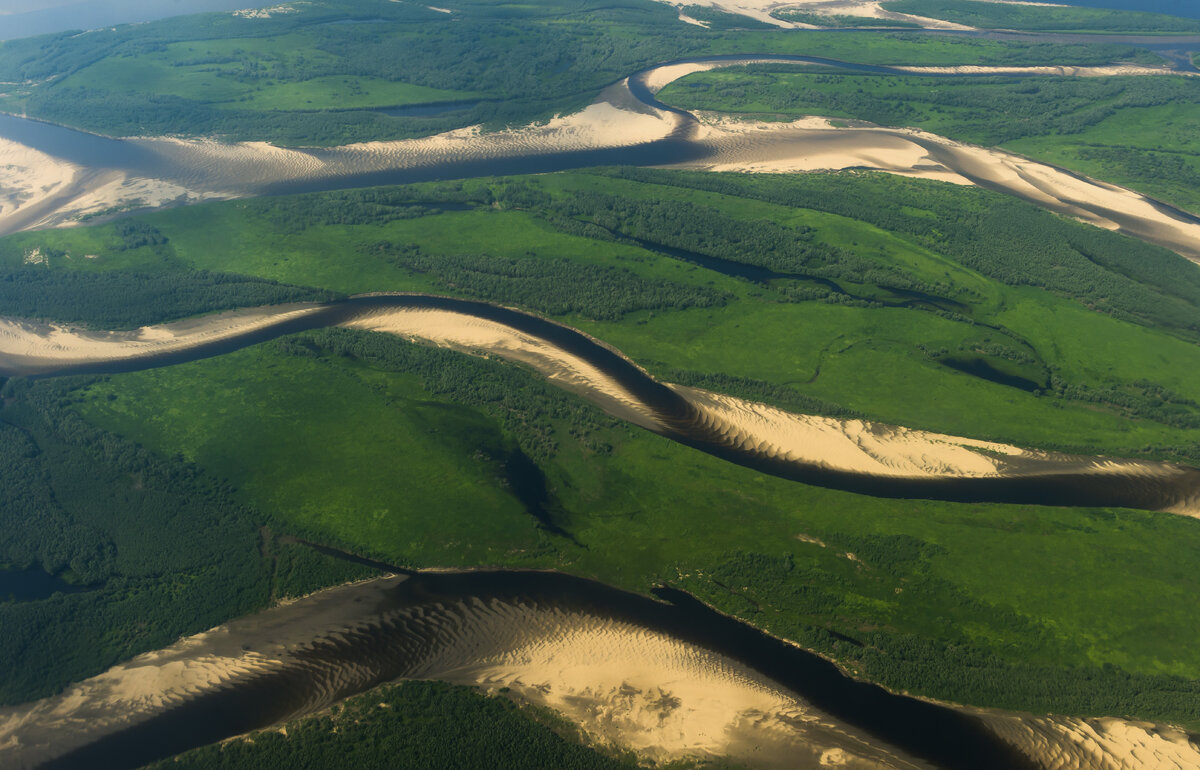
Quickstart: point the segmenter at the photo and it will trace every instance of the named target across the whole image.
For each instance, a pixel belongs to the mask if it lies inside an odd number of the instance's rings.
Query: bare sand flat
[[[348,328],[388,333],[474,354],[493,355],[530,366],[558,386],[581,395],[613,415],[654,431],[661,428],[653,412],[609,375],[585,360],[542,339],[497,322],[444,310],[416,309],[387,309],[367,313],[341,324]]]
[[[917,74],[1015,75],[1026,75],[1072,77],[1100,77],[1169,75],[1188,77],[1200,76],[1200,72],[1195,72],[1173,69],[1165,66],[1157,67],[1124,64],[1104,66],[980,66],[970,65],[948,66],[898,66],[893,69]]]
[[[746,17],[782,28],[807,29],[818,29],[817,25],[780,20],[770,15],[772,11],[788,9],[828,16],[853,16],[873,19],[907,21],[928,29],[957,30],[969,30],[973,27],[931,18],[888,11],[882,8],[880,4],[883,0],[691,0],[682,3],[676,0],[661,0],[681,8],[688,5],[699,5]]]
[[[109,211],[136,208],[157,208],[229,196],[216,192],[197,193],[167,180],[141,178],[116,170],[87,169],[58,159],[10,140],[0,138],[0,235],[23,230],[77,225],[87,216]]]
[[[1018,748],[1048,770],[1190,770],[1200,767],[1200,741],[1174,726],[1109,718],[1079,718],[1073,717],[1020,715],[991,711],[975,711],[1002,739]]]
[[[994,478],[1083,472],[1094,475],[1111,474],[1157,477],[1165,473],[1164,463],[1076,456],[1025,449],[1011,445],[947,435],[862,420],[848,420],[792,413],[764,404],[684,386],[671,385],[695,406],[702,424],[730,444],[766,456],[843,471],[902,478]]]

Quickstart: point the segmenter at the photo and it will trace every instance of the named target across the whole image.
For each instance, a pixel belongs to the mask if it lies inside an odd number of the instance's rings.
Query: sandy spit
[[[673,166],[716,171],[737,171],[755,173],[790,173],[819,170],[864,169],[979,186],[1011,194],[1050,210],[1102,228],[1119,231],[1172,250],[1193,261],[1200,262],[1200,223],[1139,193],[999,149],[966,144],[920,130],[886,128],[858,122],[848,126],[833,127],[830,119],[808,118],[788,123],[769,123],[701,113],[702,126],[695,140],[711,149],[706,158]]]
[[[231,339],[319,311],[321,306],[312,302],[230,311],[161,325],[147,326],[131,331],[91,331],[57,323],[39,323],[0,317],[0,371],[6,376],[48,374],[65,367],[91,363],[124,361],[193,349],[199,345]]]
[[[229,196],[217,192],[195,192],[172,182],[137,177],[115,170],[86,169],[9,140],[0,138],[0,235],[26,230],[77,225],[87,216],[115,209],[158,208]]]
[[[1073,472],[1161,477],[1170,467],[1163,463],[1075,456],[1025,449],[1007,444],[971,439],[862,420],[848,420],[791,413],[774,407],[734,397],[679,385],[671,386],[698,409],[702,426],[723,437],[726,443],[754,454],[833,469],[896,478],[990,478],[1045,475]]]
[[[820,28],[815,25],[780,20],[770,15],[773,10],[795,10],[829,16],[854,16],[874,19],[908,21],[928,29],[955,30],[970,30],[972,27],[932,18],[888,11],[879,4],[885,0],[786,0],[691,0],[685,2],[675,2],[671,0],[661,0],[681,8],[687,5],[700,5],[743,16],[782,28],[813,29]]]
[[[1173,726],[1111,718],[1087,718],[1021,715],[994,711],[968,710],[982,718],[995,733],[1049,770],[1193,770],[1200,766],[1200,743],[1184,731]]]
[[[218,627],[141,656],[73,686],[60,695],[0,710],[0,765],[27,768],[160,715],[197,698],[246,685],[258,677],[281,677],[280,699],[292,699],[284,719],[319,710],[382,679],[405,678],[434,679],[493,688],[506,687],[527,700],[558,709],[596,739],[629,747],[647,759],[736,757],[766,768],[837,766],[851,768],[913,768],[926,767],[815,708],[804,699],[729,658],[639,624],[558,599],[406,593],[405,577],[387,577],[332,589]]]
[[[556,385],[583,396],[611,414],[650,430],[657,430],[661,427],[650,410],[612,378],[588,362],[541,339],[496,322],[449,311],[424,309],[389,309],[370,312],[340,324],[347,328],[388,333],[478,355],[493,355],[530,366]]]

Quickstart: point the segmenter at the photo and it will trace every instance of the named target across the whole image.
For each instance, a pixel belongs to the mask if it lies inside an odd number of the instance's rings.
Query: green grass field
[[[1195,565],[1200,529],[1192,519],[1142,512],[888,500],[796,484],[747,470],[606,418],[521,369],[360,333],[355,340],[382,340],[379,357],[360,355],[342,336],[313,333],[194,363],[104,378],[79,390],[70,402],[88,421],[230,482],[241,502],[264,515],[272,529],[414,567],[496,565],[561,569],[643,592],[660,580],[686,588],[717,607],[835,658],[862,675],[896,688],[974,704],[1075,713],[1136,715],[1200,724],[1200,656],[1188,642],[1200,632]],[[1036,446],[1115,454],[1190,457],[1199,441],[1200,357],[1186,316],[1140,317],[1141,305],[1105,312],[1088,307],[1086,282],[1109,285],[1104,260],[1128,257],[1155,313],[1187,295],[1190,265],[1162,250],[1134,251],[1123,237],[1065,221],[983,191],[867,173],[772,179],[674,173],[602,171],[435,184],[194,206],[135,217],[161,244],[122,250],[115,225],[21,234],[0,240],[0,269],[16,270],[29,247],[59,249],[50,270],[225,271],[345,292],[418,290],[471,296],[468,285],[436,265],[483,254],[525,265],[560,262],[617,270],[618,279],[717,291],[721,305],[631,311],[605,321],[575,311],[557,317],[619,348],[664,378],[689,373],[750,379],[782,400],[810,398],[894,423]],[[599,230],[614,199],[642,238],[667,242],[675,222],[715,223],[707,248],[723,255],[722,238],[779,237],[775,252],[745,241],[743,258],[783,258],[796,243],[829,261],[823,269],[866,299],[849,302],[806,298],[806,279],[743,281]],[[949,222],[983,222],[978,237],[994,243],[986,216],[990,212],[1026,231],[1079,242],[1092,256],[1078,284],[1057,282],[1055,291],[992,277],[1007,275],[947,235]],[[963,373],[942,363],[942,349],[1057,382],[1039,394]],[[959,310],[891,302],[889,284],[930,287]],[[522,296],[520,280],[490,274],[489,297]],[[420,271],[395,258],[398,242],[432,257]],[[851,260],[858,283],[840,276],[837,260]],[[538,467],[522,477],[519,451]],[[771,202],[790,195],[814,207]]]
[[[561,319],[611,343],[653,371],[686,370],[758,379],[892,423],[1031,446],[1123,455],[1185,455],[1200,442],[1200,426],[1132,418],[1127,410],[1085,399],[1039,395],[951,369],[930,351],[964,351],[1000,367],[1021,366],[1034,379],[1049,370],[1064,382],[1096,388],[1128,388],[1150,376],[1179,399],[1200,400],[1200,387],[1189,374],[1200,366],[1200,353],[1192,340],[1092,311],[1077,301],[1033,287],[1004,285],[907,236],[828,212],[786,207],[748,198],[579,173],[526,179],[554,197],[604,189],[627,200],[670,201],[715,208],[743,222],[768,220],[794,230],[812,228],[816,242],[845,248],[862,257],[899,266],[917,281],[942,281],[951,296],[968,302],[969,316],[954,316],[905,308],[786,301],[781,281],[765,285],[736,279],[638,246],[565,233],[530,211],[488,206],[370,224],[313,224],[297,230],[282,226],[283,217],[270,202],[234,202],[177,209],[142,217],[168,237],[175,263],[207,270],[232,272],[347,293],[410,290],[472,295],[431,275],[406,269],[373,246],[380,242],[412,242],[431,254],[564,259],[584,264],[619,266],[638,278],[718,291],[732,298],[724,306],[678,310],[644,310],[605,322],[571,313]],[[17,235],[0,244],[0,258],[15,266],[26,249],[38,243],[73,253],[104,250],[109,226]],[[149,257],[135,250],[103,254],[94,260],[62,259],[61,265],[90,270],[146,269]],[[945,184],[890,182],[874,194],[891,195],[893,183],[911,191],[947,189]],[[439,189],[431,185],[411,188],[416,200]],[[979,352],[999,345],[1010,352],[1006,358]],[[862,285],[859,290],[885,296],[880,289]]]
[[[1112,664],[1131,674],[1200,677],[1200,658],[1186,642],[1200,632],[1194,564],[1200,529],[1192,520],[1149,513],[887,500],[799,485],[734,466],[645,432],[619,426],[600,428],[591,438],[613,447],[598,455],[557,424],[558,452],[541,462],[555,522],[570,539],[536,529],[496,467],[510,439],[494,416],[425,394],[411,375],[330,355],[314,359],[268,345],[207,361],[109,378],[84,390],[78,409],[88,419],[168,456],[175,453],[232,482],[242,499],[267,516],[275,528],[404,565],[553,567],[643,592],[661,579],[682,584],[718,606],[803,643],[819,628],[866,640],[877,630],[885,637],[871,642],[884,657],[843,652],[845,662],[892,685],[981,704],[1077,710],[1099,709],[1097,703],[1060,702],[1023,684],[951,687],[888,667],[886,655],[909,634],[931,645],[962,644],[994,658],[989,667],[1039,666],[1069,678],[1071,669]],[[1191,719],[1189,700],[1157,714]]]

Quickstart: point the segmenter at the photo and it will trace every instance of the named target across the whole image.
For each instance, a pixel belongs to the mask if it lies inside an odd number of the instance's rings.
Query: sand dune
[[[559,592],[547,596],[465,595],[437,591],[438,576],[409,591],[405,578],[389,577],[329,590],[184,639],[161,651],[145,654],[71,687],[59,696],[0,710],[0,765],[25,769],[142,724],[186,735],[186,707],[212,697],[228,700],[228,708],[238,714],[237,693],[260,684],[277,689],[280,710],[270,715],[244,714],[241,730],[259,727],[322,708],[378,682],[399,678],[437,679],[509,691],[560,710],[600,742],[615,741],[649,759],[735,756],[765,767],[818,767],[830,756],[847,768],[915,768],[927,766],[816,709],[802,698],[729,658]]]
[[[595,741],[627,747],[648,761],[729,757],[757,768],[924,768],[932,765],[813,705],[812,701],[703,641],[686,641],[670,630],[684,617],[673,608],[572,578],[546,573],[438,573],[381,578],[331,589],[200,633],[75,684],[59,695],[0,710],[0,765],[28,769],[59,757],[94,766],[133,756],[147,730],[172,753],[216,738],[200,731],[213,708],[223,713],[225,735],[268,726],[321,709],[377,683],[402,678],[435,679],[496,689],[560,711]],[[1113,719],[1043,717],[977,709],[958,709],[984,740],[989,733],[1030,756],[1039,767],[1069,769],[1198,766],[1200,748],[1192,737],[1173,727]],[[894,697],[889,708],[912,708]]]
[[[1081,718],[1054,716],[1041,717],[978,711],[979,716],[1003,739],[1037,761],[1040,766],[1050,770],[1189,770],[1200,767],[1200,739],[1172,726],[1110,718]]]

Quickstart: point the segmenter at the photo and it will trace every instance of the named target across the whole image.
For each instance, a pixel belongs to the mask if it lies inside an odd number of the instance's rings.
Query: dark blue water
[[[255,5],[244,0],[82,0],[54,3],[49,0],[0,0],[0,11],[14,11],[0,18],[0,40],[5,40],[70,30],[86,30],[126,23],[141,22],[194,13],[235,10]]]
[[[141,174],[150,174],[162,164],[156,156],[133,143],[101,136],[43,122],[0,113],[0,137],[6,138],[60,159],[90,168],[107,169],[122,169]]]

